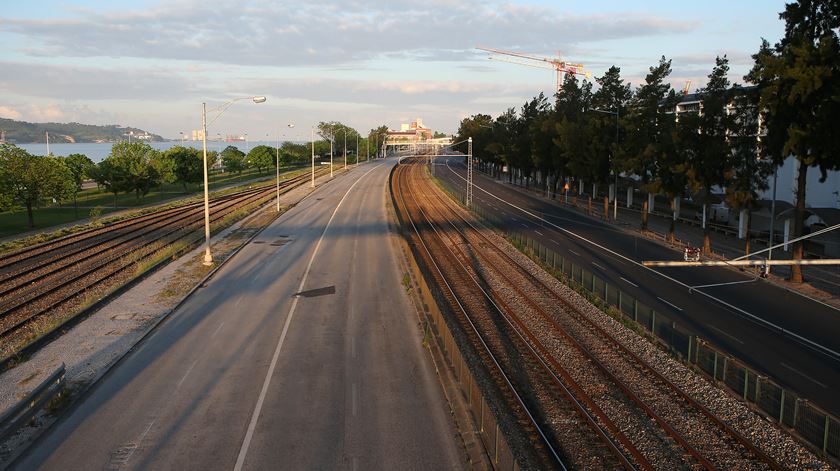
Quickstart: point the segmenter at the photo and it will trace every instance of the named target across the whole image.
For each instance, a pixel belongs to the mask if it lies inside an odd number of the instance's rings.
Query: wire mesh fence
[[[473,203],[468,209],[486,225],[494,228],[506,236],[510,242],[557,278],[589,299],[606,311],[620,313],[624,319],[633,321],[638,328],[670,351],[678,358],[706,375],[741,399],[749,403],[808,442],[814,448],[835,459],[840,458],[840,420],[763,375],[749,368],[735,358],[714,347],[666,313],[656,311],[630,294],[567,257],[543,244],[539,239],[510,229],[495,213]],[[455,188],[444,180],[436,179],[440,187],[456,201],[464,205],[463,188]]]

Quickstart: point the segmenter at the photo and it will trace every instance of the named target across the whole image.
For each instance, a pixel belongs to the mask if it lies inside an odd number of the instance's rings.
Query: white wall
[[[819,181],[821,174],[818,168],[808,168],[806,188],[806,207],[825,208],[840,208],[840,171],[829,171],[826,179],[823,183]],[[796,187],[796,171],[798,163],[794,157],[789,157],[778,170],[777,185],[778,183],[777,200],[795,204]],[[760,194],[759,198],[770,200],[773,195],[773,176],[771,175],[768,180],[769,186],[768,190]]]

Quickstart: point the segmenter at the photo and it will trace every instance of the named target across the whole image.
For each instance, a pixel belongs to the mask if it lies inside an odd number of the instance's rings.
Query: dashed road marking
[[[542,236],[544,236],[544,234],[539,231],[535,230],[534,232],[539,235]]]
[[[192,363],[178,383],[176,387],[177,391],[181,386],[196,364],[198,360],[196,359]]]
[[[623,277],[620,277],[620,279],[629,284],[637,288],[639,287],[638,285],[633,282],[630,281]]]
[[[827,385],[826,385],[807,375],[790,366],[783,362],[780,362],[780,365],[809,380],[822,387],[823,388],[827,388]]]
[[[575,255],[580,257],[582,255],[574,250],[570,249],[569,249],[570,252]]]
[[[738,338],[710,324],[706,324],[708,327],[725,336],[743,345],[745,343],[742,341]]]
[[[594,266],[604,271],[607,271],[607,269],[599,264],[593,261],[594,262],[591,262],[593,266]]]
[[[682,311],[682,309],[668,301],[660,297],[658,297],[656,298],[668,305],[679,311]]]
[[[221,322],[217,328],[211,336],[211,339],[215,337],[221,329],[224,324],[224,322]]]

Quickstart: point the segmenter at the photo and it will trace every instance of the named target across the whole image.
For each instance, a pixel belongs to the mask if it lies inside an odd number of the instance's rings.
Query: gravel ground
[[[692,371],[650,342],[622,325],[593,305],[577,293],[549,274],[497,234],[491,234],[494,244],[501,248],[521,266],[525,267],[560,296],[570,302],[585,315],[602,327],[624,346],[703,405],[742,435],[750,439],[765,453],[789,469],[831,469],[830,465],[813,454],[782,429],[751,410],[743,403],[711,383],[704,377]],[[487,229],[485,233],[493,232]]]
[[[0,374],[0,415],[37,386],[63,362],[66,366],[66,385],[72,391],[80,391],[96,381],[165,316],[206,273],[201,262],[204,247],[199,247],[162,268],[75,326],[68,332],[44,347],[22,364]],[[55,417],[42,413],[36,420],[34,425],[26,428],[6,442],[0,445],[0,470],[13,454],[54,421]],[[249,219],[244,219],[212,238],[217,260],[223,260],[236,249],[253,229],[247,226]],[[312,191],[307,184],[281,195],[281,204],[286,207],[296,204]]]

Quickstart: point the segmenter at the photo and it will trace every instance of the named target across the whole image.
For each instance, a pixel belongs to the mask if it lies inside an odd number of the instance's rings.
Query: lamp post
[[[279,214],[280,210],[280,200],[279,183],[280,179],[279,168],[279,155],[282,137],[282,131],[278,137],[278,146],[276,152],[276,210]],[[294,123],[290,123],[286,125],[290,129],[294,128]]]
[[[180,136],[181,143],[182,147],[184,143],[184,134],[183,132],[179,132]]]
[[[347,130],[346,126],[343,130],[344,138],[344,170],[348,169],[347,168],[347,151],[346,140],[347,134]]]
[[[330,177],[332,180],[333,176],[333,139],[330,139]]]
[[[314,146],[315,138],[314,140],[315,130],[314,124],[311,128],[311,160],[312,164],[311,179],[311,187],[314,188],[315,186],[315,159]]]
[[[208,176],[207,157],[207,141],[206,137],[207,131],[207,114],[206,101],[203,104],[202,120],[203,166],[204,194],[204,211],[205,233],[205,246],[204,265],[209,267],[213,263],[210,244],[210,229],[209,206]],[[211,112],[216,111],[218,112],[210,123],[211,124],[222,115],[221,114],[235,102],[244,99],[250,99],[255,103],[262,103],[266,101],[266,96],[254,96],[234,99],[218,107],[210,110]]]
[[[359,162],[359,135],[357,132],[356,137],[356,146],[355,150],[356,154],[354,164],[354,166],[357,166]]]
[[[615,177],[613,200],[614,206],[613,217],[614,221],[617,220],[618,184],[618,172],[615,163],[615,152],[613,150],[613,165],[614,179]],[[608,114],[616,116],[616,146],[618,145],[620,129],[620,109],[616,103],[616,111],[602,110],[593,108],[592,111]]]

